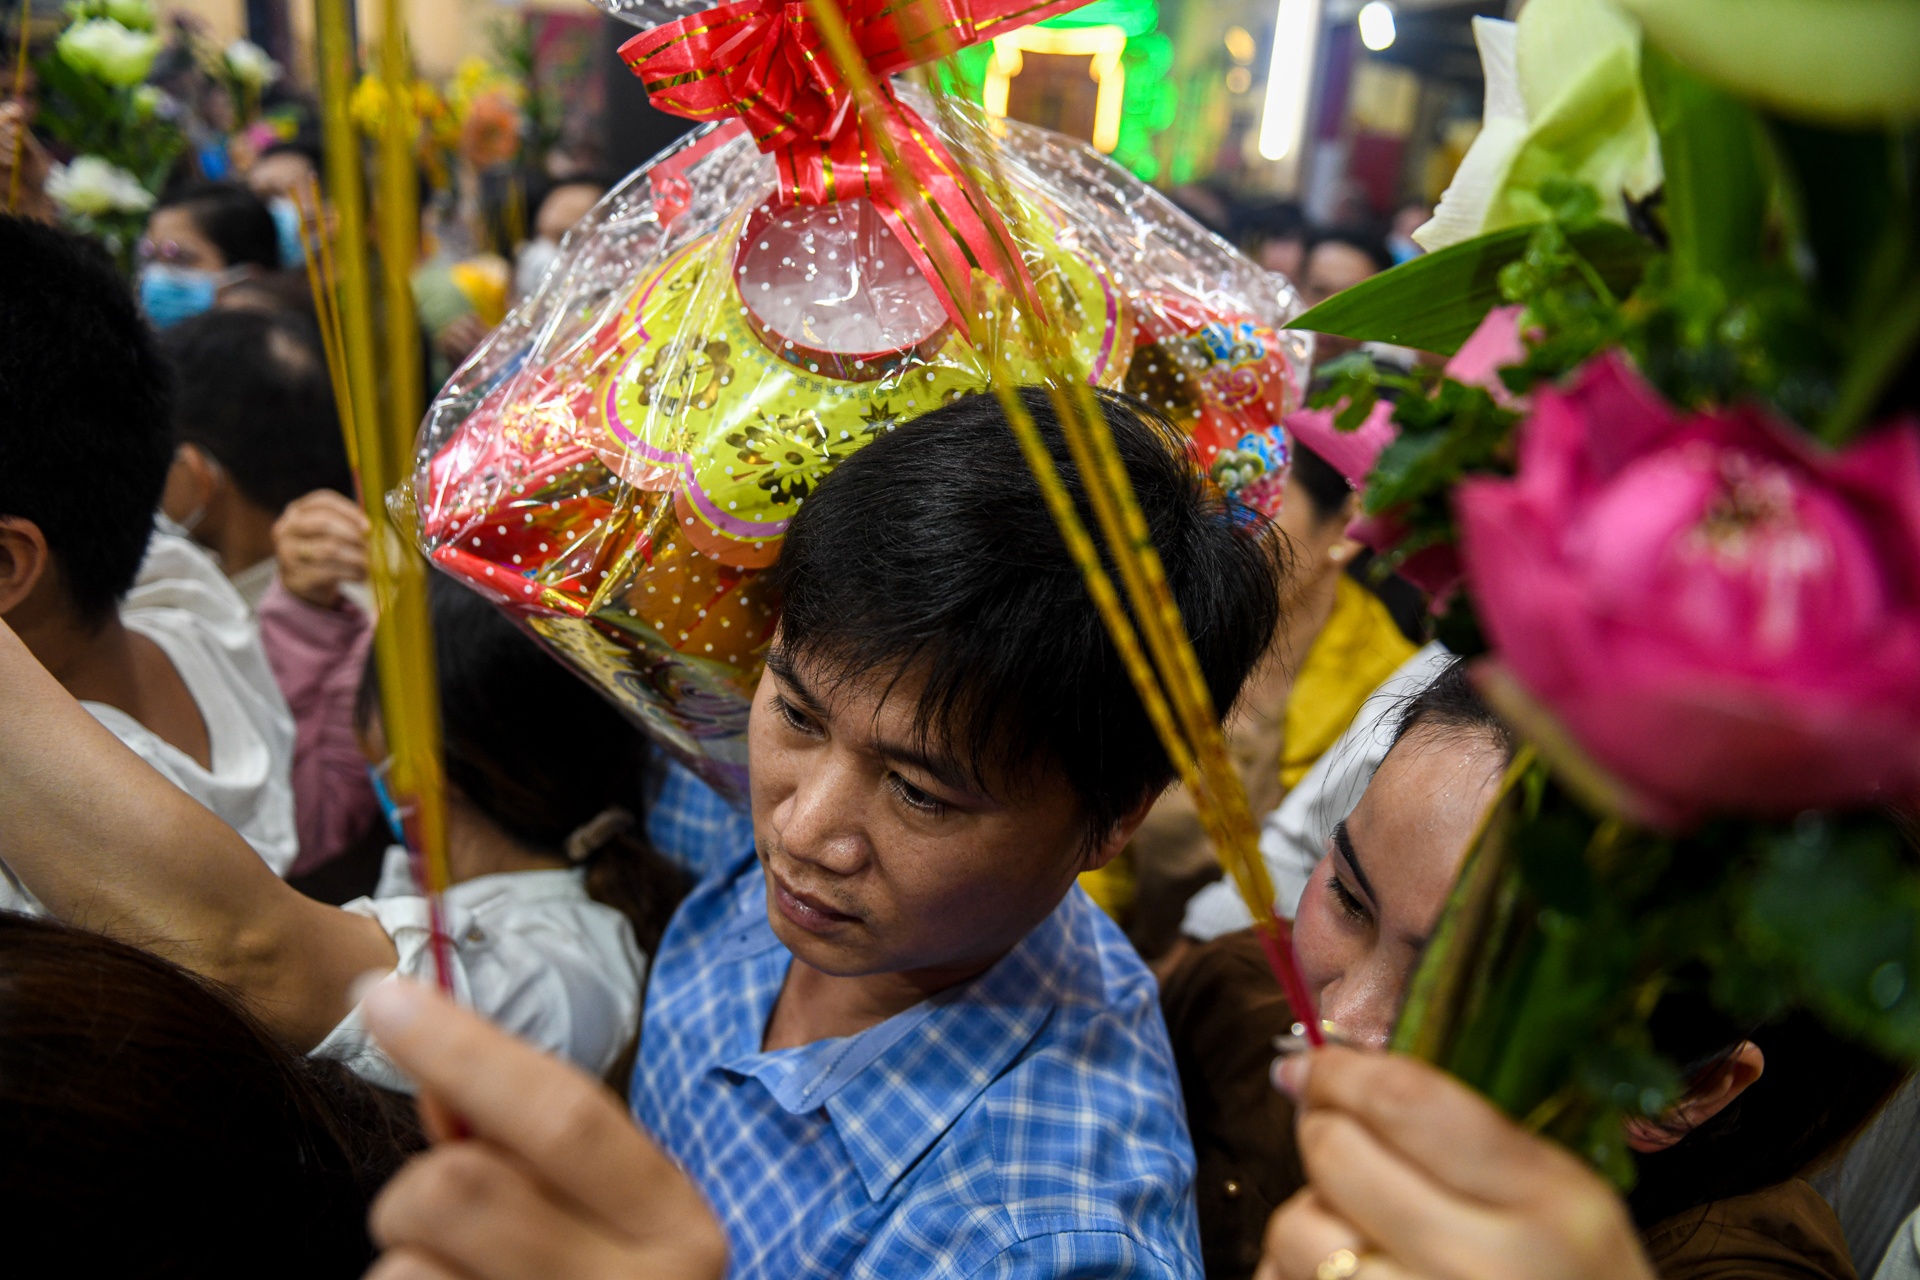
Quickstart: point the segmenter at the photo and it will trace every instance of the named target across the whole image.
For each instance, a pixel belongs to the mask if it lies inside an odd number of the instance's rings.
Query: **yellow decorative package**
[[[794,203],[769,157],[737,123],[707,128],[623,182],[572,232],[542,283],[452,379],[429,411],[412,486],[420,541],[436,565],[490,596],[706,780],[735,796],[744,792],[747,708],[778,613],[759,583],[791,520],[833,466],[866,443],[952,398],[989,390],[990,359],[954,322],[953,311],[873,200],[855,192],[825,203]],[[1253,266],[1137,180],[1080,143],[896,89],[964,163],[990,146],[1003,195],[995,204],[1054,333],[1065,333],[1081,377],[1138,395],[1192,433],[1197,455],[1227,490],[1271,512],[1287,460],[1280,419],[1301,402],[1310,338],[1279,330],[1296,305],[1285,281]],[[979,314],[979,331],[1020,381],[1042,381],[1043,361],[1025,343],[1017,296],[987,271],[973,270],[967,304]]]

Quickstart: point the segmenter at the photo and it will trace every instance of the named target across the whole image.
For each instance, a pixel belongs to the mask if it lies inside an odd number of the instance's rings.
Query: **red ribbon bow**
[[[970,296],[955,297],[943,279],[965,290],[971,268],[981,269],[1023,298],[1031,295],[1023,264],[1001,221],[922,117],[896,96],[887,77],[945,52],[1078,6],[1079,0],[836,0],[884,100],[879,118],[863,121],[804,1],[740,0],[637,34],[619,50],[658,109],[700,121],[737,116],[762,150],[774,154],[782,204],[822,205],[859,195],[870,200],[936,293],[963,336],[967,331]],[[906,192],[893,181],[868,130],[883,127],[916,184]]]

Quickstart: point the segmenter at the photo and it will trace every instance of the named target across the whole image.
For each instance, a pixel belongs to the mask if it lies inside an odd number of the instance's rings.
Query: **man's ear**
[[[0,617],[9,614],[27,598],[51,569],[51,555],[43,532],[34,522],[17,517],[0,516]]]
[[[1716,1116],[1762,1077],[1765,1065],[1763,1051],[1751,1041],[1743,1041],[1726,1057],[1695,1082],[1674,1107],[1661,1117],[1632,1119],[1626,1125],[1628,1145],[1637,1152],[1654,1153],[1671,1147]]]
[[[1136,833],[1159,798],[1160,793],[1153,793],[1143,799],[1127,812],[1102,841],[1085,855],[1081,873],[1098,870],[1112,861]]]
[[[220,465],[197,445],[187,443],[177,446],[166,479],[160,506],[167,517],[190,529],[197,525],[218,492],[222,475]]]

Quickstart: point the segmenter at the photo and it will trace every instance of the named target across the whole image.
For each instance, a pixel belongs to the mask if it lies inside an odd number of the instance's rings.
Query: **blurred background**
[[[1169,191],[1210,226],[1249,247],[1296,217],[1318,226],[1374,224],[1387,236],[1396,210],[1438,198],[1479,125],[1481,82],[1469,21],[1477,14],[1509,17],[1507,0],[1097,0],[1078,11],[964,51],[959,62],[966,93],[990,109],[1088,140],[1143,178]],[[620,176],[643,162],[688,126],[652,110],[614,51],[633,29],[578,0],[411,0],[412,40],[419,76],[445,98],[465,91],[470,135],[480,133],[490,106],[513,136],[512,156],[474,146],[456,160],[548,179],[584,172]],[[176,97],[202,178],[223,179],[276,141],[294,141],[312,132],[312,8],[299,0],[159,0],[156,32],[166,44],[147,80]],[[259,47],[280,70],[255,103],[223,102],[221,76],[195,75],[239,39]],[[38,0],[30,18],[36,46],[51,43],[69,19],[57,0]],[[9,80],[20,26],[21,0],[0,0]],[[473,92],[491,77],[503,91],[492,104]],[[378,10],[362,3],[359,30],[371,31]]]

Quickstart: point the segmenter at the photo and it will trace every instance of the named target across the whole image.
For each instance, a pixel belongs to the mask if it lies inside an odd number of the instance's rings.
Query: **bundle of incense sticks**
[[[379,614],[373,644],[388,757],[387,774],[417,879],[428,900],[432,959],[438,984],[451,995],[450,945],[444,926],[443,896],[449,882],[439,704],[424,560],[388,512],[387,493],[408,471],[421,414],[420,355],[410,282],[418,232],[417,188],[414,177],[410,74],[403,0],[386,0],[379,69],[388,104],[378,148],[377,179],[384,342],[377,343],[366,245],[365,197],[359,145],[348,110],[354,62],[346,0],[314,0],[326,171],[337,220],[337,260],[320,220],[318,192],[302,215],[302,239],[335,395],[361,504],[370,526],[370,576]]]
[[[1094,393],[1059,337],[1062,327],[1039,323],[1038,316],[1060,308],[1057,294],[1018,308],[1029,343],[1045,354],[1049,395],[1132,612],[1130,617],[996,348],[988,340],[981,315],[973,314],[973,344],[995,361],[995,390],[1041,491],[1168,754],[1193,797],[1203,827],[1256,924],[1264,952],[1311,1045],[1324,1042],[1320,1019],[1293,956],[1289,927],[1276,913],[1272,884],[1258,850],[1257,831],[1241,779],[1230,758],[1212,700],[1125,470]],[[807,0],[830,59],[852,91],[856,109],[877,124],[870,131],[895,188],[912,192],[919,184],[878,122],[884,109],[871,73],[835,0]],[[932,0],[910,0],[899,18],[918,13],[922,38],[943,42],[942,57],[953,54],[947,19]],[[977,159],[1001,197],[995,204],[1004,217],[1019,222],[1022,207],[1007,192],[990,147]],[[937,243],[931,201],[922,198],[907,205],[925,243]],[[967,280],[942,278],[955,297],[971,296]],[[962,180],[977,194],[981,183],[962,158]],[[931,260],[943,277],[963,270],[937,256]],[[1003,257],[1017,251],[1002,238],[992,248]],[[944,112],[951,107],[937,88],[934,99]]]

